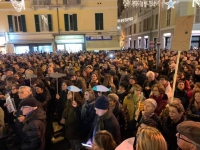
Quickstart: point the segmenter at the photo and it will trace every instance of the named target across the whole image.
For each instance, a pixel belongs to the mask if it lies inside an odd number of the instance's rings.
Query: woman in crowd
[[[152,86],[152,95],[150,95],[150,98],[152,98],[156,101],[157,105],[157,109],[156,107],[155,112],[159,117],[160,114],[167,104],[168,100],[168,97],[165,93],[165,89],[163,85],[159,84],[156,84]]]
[[[196,90],[193,94],[193,97],[191,98],[189,106],[186,112],[187,119],[194,121],[196,121],[200,122],[200,90]]]
[[[85,93],[84,94],[84,100],[85,100],[82,107],[81,114],[81,124],[82,138],[84,142],[86,142],[88,135],[91,129],[94,118],[96,114],[95,111],[94,107],[95,97],[94,91],[90,89],[86,89]]]
[[[66,106],[64,110],[62,115],[61,124],[65,124],[65,130],[66,138],[69,139],[71,144],[72,150],[81,150],[81,130],[80,132],[81,126],[80,128],[81,122],[81,107],[83,103],[83,101],[79,93],[75,92],[68,91],[67,96],[67,101]],[[73,97],[73,93],[74,95],[74,100]]]
[[[67,89],[69,85],[70,87],[73,83],[72,82],[68,80],[63,80],[61,86],[62,86],[61,88],[61,92],[58,94],[56,94],[56,109],[58,116],[58,121],[59,123],[62,117],[62,114],[67,102],[67,94],[68,90]]]
[[[162,133],[168,145],[168,149],[171,150],[177,150],[178,146],[176,140],[177,139],[176,135],[177,131],[176,129],[177,125],[185,120],[184,113],[185,112],[184,109],[183,105],[180,103],[174,102],[169,105],[169,116],[163,121],[162,126]]]
[[[151,127],[147,127],[147,128],[141,130],[141,131],[138,137],[136,146],[136,150],[168,150],[167,148],[167,144],[164,138],[160,132],[155,128]]]
[[[91,80],[90,83],[97,83],[97,85],[100,85],[101,83],[98,79],[98,74],[94,72],[93,72],[91,76]]]
[[[110,108],[118,121],[118,122],[120,126],[122,139],[123,139],[123,135],[124,136],[127,129],[127,121],[124,110],[120,102],[119,103],[119,98],[116,94],[112,93],[108,95],[108,99],[110,104]]]
[[[116,93],[116,87],[113,82],[113,76],[109,75],[105,75],[103,85],[107,87],[107,88],[111,88],[111,92],[114,93]]]
[[[92,150],[115,150],[116,146],[117,146],[111,134],[105,130],[101,130],[103,131],[98,131],[95,136],[94,138],[94,142],[92,146]]]

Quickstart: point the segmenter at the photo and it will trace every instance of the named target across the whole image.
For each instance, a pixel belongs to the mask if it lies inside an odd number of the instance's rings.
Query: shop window
[[[29,53],[29,46],[16,46],[15,49],[15,54],[18,54]]]
[[[25,15],[8,15],[8,19],[9,31],[12,32],[26,32],[26,24]]]
[[[44,15],[40,14],[42,15],[34,15],[35,20],[35,24],[36,32],[50,31],[54,30],[52,28],[52,15],[50,14],[42,14]]]
[[[167,10],[167,15],[166,26],[170,26],[171,14],[171,8]]]
[[[195,23],[200,23],[200,7],[196,5],[196,9],[195,18]]]
[[[95,30],[104,30],[104,25],[103,18],[104,20],[103,16],[103,13],[95,13]]]
[[[77,31],[78,30],[77,25],[77,14],[64,14],[64,18],[65,22],[64,21],[65,25],[65,31],[71,31],[69,30]]]

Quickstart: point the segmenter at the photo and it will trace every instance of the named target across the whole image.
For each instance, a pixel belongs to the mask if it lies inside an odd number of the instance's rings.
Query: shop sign
[[[86,40],[88,41],[95,40],[112,40],[112,36],[86,36]]]

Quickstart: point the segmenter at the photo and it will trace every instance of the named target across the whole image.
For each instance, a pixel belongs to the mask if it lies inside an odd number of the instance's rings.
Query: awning
[[[118,38],[114,38],[111,40],[105,40],[91,41],[87,41],[86,46],[87,51],[96,50],[121,50]]]

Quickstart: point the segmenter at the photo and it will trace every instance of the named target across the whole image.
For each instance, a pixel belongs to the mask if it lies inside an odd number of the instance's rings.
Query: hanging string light
[[[133,0],[123,0],[123,4],[125,8],[127,8],[131,5],[131,1]]]
[[[159,4],[159,0],[132,0],[132,6],[135,7],[154,7],[158,5]],[[164,6],[165,2],[165,0],[162,1],[162,6]]]
[[[24,0],[19,1],[15,0],[10,0],[10,2],[11,2],[13,7],[14,7],[17,12],[21,12],[23,8],[24,11],[25,9],[25,4]]]

